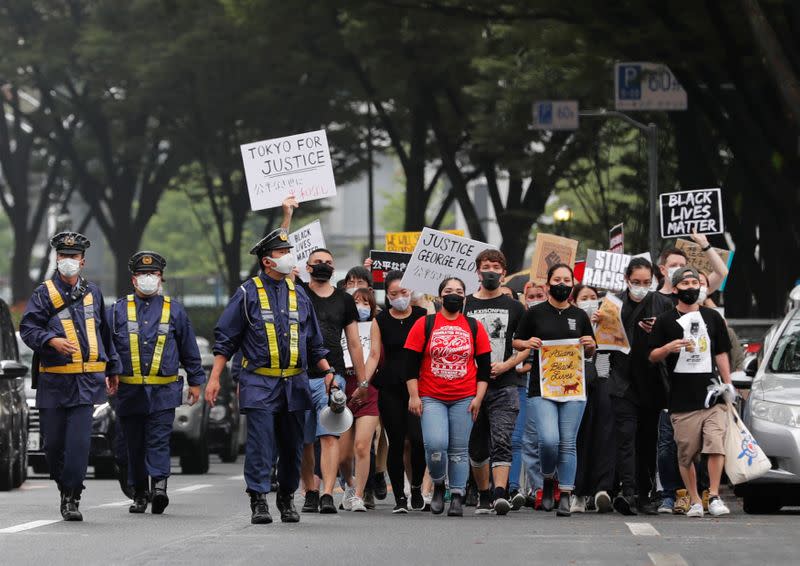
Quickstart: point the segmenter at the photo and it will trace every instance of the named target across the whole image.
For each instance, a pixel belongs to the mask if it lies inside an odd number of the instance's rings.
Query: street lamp
[[[555,222],[557,234],[564,236],[566,233],[566,226],[569,221],[571,221],[574,215],[572,209],[567,206],[562,206],[554,211],[553,216]]]

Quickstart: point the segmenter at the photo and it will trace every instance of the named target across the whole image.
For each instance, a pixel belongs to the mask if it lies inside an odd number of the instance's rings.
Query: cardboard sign
[[[311,132],[245,144],[240,147],[252,210],[259,210],[279,206],[286,197],[295,196],[299,203],[333,196],[337,193],[329,147],[325,130]]]
[[[431,229],[425,228],[415,247],[401,283],[404,288],[438,297],[438,285],[444,278],[457,277],[464,281],[467,295],[477,291],[479,283],[475,262],[478,255],[486,249],[495,249],[495,247],[485,243]]]
[[[604,315],[601,322],[597,326],[595,330],[595,339],[598,346],[598,350],[615,351],[619,351],[626,354],[630,353],[630,344],[625,331],[621,315],[622,307],[622,301],[613,295],[606,295],[601,304],[599,311]]]
[[[542,397],[555,401],[586,400],[586,387],[583,348],[578,339],[543,341],[538,353],[539,357],[539,375]]]
[[[289,235],[289,241],[293,246],[292,251],[295,256],[296,264],[300,273],[300,278],[307,283],[310,279],[310,274],[305,268],[308,258],[313,251],[317,249],[326,247],[319,219],[315,220]]]
[[[660,194],[661,209],[661,238],[673,238],[681,236],[690,236],[694,230],[700,234],[719,234],[724,232],[724,227],[721,196],[721,189],[717,188],[694,190]]]
[[[423,232],[392,232],[385,235],[385,250],[388,251],[411,253],[414,249],[422,233]],[[444,233],[464,237],[465,233],[462,229],[443,230]]]
[[[369,355],[371,344],[371,321],[357,323],[360,341],[361,341],[364,362],[365,364]],[[353,369],[353,362],[349,350],[345,333],[343,330],[340,339],[344,359],[345,369]]]
[[[534,283],[542,285],[546,283],[548,269],[553,265],[563,263],[572,267],[574,266],[578,245],[578,241],[549,234],[543,233],[539,233],[536,238],[534,254],[532,259],[531,270],[531,279]]]
[[[624,253],[624,231],[623,224],[621,223],[611,228],[609,232],[609,251],[613,253],[617,253],[621,254]]]
[[[692,241],[677,238],[676,247],[686,253],[689,265],[694,267],[699,271],[705,272],[707,275],[714,272],[713,266],[707,256],[706,252],[703,252],[700,246]],[[724,262],[729,271],[732,263],[735,250],[725,250],[718,248],[713,248]],[[724,291],[728,278],[727,274],[720,287],[720,291]]]
[[[391,252],[372,250],[369,255],[372,260],[371,271],[373,282],[373,288],[377,290],[383,290],[385,277],[389,272],[398,270],[405,271],[411,258],[411,253]]]

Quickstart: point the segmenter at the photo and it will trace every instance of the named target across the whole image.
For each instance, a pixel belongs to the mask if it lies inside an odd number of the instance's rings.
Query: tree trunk
[[[11,284],[12,298],[15,305],[28,300],[32,293],[34,286],[30,276],[30,267],[32,242],[29,236],[27,227],[28,209],[26,202],[24,208],[20,202],[15,207],[15,213],[10,219],[12,223],[14,234],[14,246],[11,261]]]

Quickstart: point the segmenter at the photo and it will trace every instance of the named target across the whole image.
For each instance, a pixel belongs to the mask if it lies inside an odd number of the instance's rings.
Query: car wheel
[[[38,475],[41,474],[49,474],[49,467],[45,459],[37,459],[37,461],[31,464],[34,473]]]
[[[8,430],[6,442],[8,449],[5,455],[0,457],[0,491],[7,491],[13,488],[14,474],[14,459],[12,458],[13,448],[13,437],[11,431]]]
[[[207,441],[204,437],[197,445],[190,447],[188,451],[180,456],[180,465],[183,474],[204,474],[208,472],[209,468],[209,454]]]
[[[783,506],[779,497],[755,493],[751,495],[745,495],[743,498],[743,510],[748,514],[768,514],[777,513]]]
[[[19,442],[19,449],[18,451],[14,469],[14,487],[19,487],[26,481],[28,469],[27,454],[27,438],[25,434],[21,432]]]
[[[94,475],[95,479],[117,479],[117,471],[115,463],[112,461],[104,461],[95,463],[94,468]]]

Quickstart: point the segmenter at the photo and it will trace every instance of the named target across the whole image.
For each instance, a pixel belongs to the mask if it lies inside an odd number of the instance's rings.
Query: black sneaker
[[[410,506],[412,510],[419,511],[423,510],[425,506],[425,502],[421,491],[421,487],[411,487],[411,493]]]
[[[444,499],[446,488],[443,482],[442,484],[435,484],[434,489],[433,496],[431,502],[431,513],[436,515],[443,513],[444,509]]]
[[[315,513],[319,511],[319,505],[320,499],[318,491],[307,491],[305,495],[305,499],[303,507],[300,509],[304,513]]]
[[[644,501],[639,503],[638,509],[639,514],[653,516],[658,515],[658,511],[659,503],[651,501]]]
[[[320,497],[319,510],[320,514],[338,514],[332,495],[328,494],[324,494]]]
[[[488,490],[479,492],[479,496],[475,512],[476,515],[491,514],[492,510],[492,503],[490,493]]]
[[[365,507],[369,510],[374,510],[376,506],[375,501],[374,489],[365,489],[365,493],[363,499]]]
[[[450,504],[447,515],[452,516],[463,517],[462,495],[458,494],[451,494]]]
[[[511,500],[510,502],[511,506],[511,510],[517,511],[525,505],[526,501],[526,497],[521,493],[517,490],[513,490],[511,493]]]
[[[409,513],[407,500],[405,497],[401,497],[396,499],[396,504],[392,512],[394,514],[405,514]]]
[[[636,506],[635,496],[631,495],[626,495],[620,494],[615,497],[613,504],[614,509],[619,513],[626,516],[633,516],[638,514]]]
[[[387,497],[388,490],[384,472],[376,472],[373,477],[374,493],[375,498],[382,501]]]
[[[502,497],[500,497],[495,499],[493,503],[492,508],[497,515],[506,515],[509,511],[511,509],[511,505],[508,500]]]

